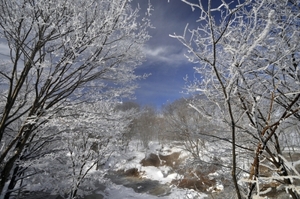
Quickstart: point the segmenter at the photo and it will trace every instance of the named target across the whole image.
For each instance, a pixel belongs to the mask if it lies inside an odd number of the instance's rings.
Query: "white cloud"
[[[155,47],[145,46],[145,48],[143,49],[146,56],[147,60],[146,62],[151,63],[157,62],[161,62],[165,64],[176,66],[179,66],[180,64],[187,63],[188,61],[184,55],[184,53],[185,53],[183,49],[178,49],[178,47],[174,46],[159,46]]]

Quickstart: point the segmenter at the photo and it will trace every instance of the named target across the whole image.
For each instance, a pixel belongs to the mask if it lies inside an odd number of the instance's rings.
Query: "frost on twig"
[[[299,126],[300,98],[298,81],[299,61],[299,21],[296,4],[288,4],[284,2],[256,1],[248,1],[240,2],[235,5],[222,0],[218,6],[209,1],[207,7],[201,2],[197,4],[187,1],[183,1],[194,9],[200,9],[198,28],[191,30],[185,28],[182,36],[175,34],[171,37],[178,39],[188,50],[189,54],[186,55],[190,61],[197,64],[194,68],[196,77],[194,82],[189,83],[186,90],[195,94],[195,100],[189,106],[198,112],[207,116],[215,121],[224,121],[231,130],[231,134],[226,136],[232,141],[232,169],[233,179],[241,179],[247,172],[237,168],[243,163],[238,160],[241,155],[248,156],[247,168],[251,168],[251,180],[240,184],[235,181],[236,192],[239,199],[243,194],[239,193],[245,186],[248,190],[248,198],[269,193],[270,189],[260,190],[260,184],[269,183],[278,180],[276,186],[286,187],[289,195],[294,198],[299,198],[297,182],[299,177],[297,166],[299,161],[289,162],[284,158],[282,148],[299,144],[299,135],[295,131]],[[270,168],[271,175],[263,179],[259,172],[263,167],[260,161],[264,158]],[[213,102],[220,112],[212,118],[210,114],[204,112],[208,102]],[[203,98],[196,98],[202,95],[206,96]],[[249,151],[256,151],[254,155]]]

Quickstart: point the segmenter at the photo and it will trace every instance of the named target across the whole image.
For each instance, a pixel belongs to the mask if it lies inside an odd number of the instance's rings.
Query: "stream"
[[[135,192],[140,193],[145,193],[157,196],[165,196],[170,194],[171,190],[170,186],[169,185],[161,184],[159,181],[142,178],[127,176],[126,175],[114,172],[109,173],[105,176],[112,181],[114,183],[118,185],[122,185],[129,188],[132,188]]]

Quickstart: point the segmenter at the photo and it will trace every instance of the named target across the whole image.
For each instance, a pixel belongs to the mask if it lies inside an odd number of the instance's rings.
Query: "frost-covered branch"
[[[293,3],[261,1],[246,1],[240,4],[236,3],[229,4],[224,1],[217,6],[208,1],[206,8],[203,3],[196,4],[188,1],[183,1],[195,9],[200,9],[198,28],[190,30],[186,27],[182,36],[172,35],[170,36],[177,39],[188,49],[189,54],[186,55],[191,62],[199,64],[194,68],[199,77],[192,84],[187,87],[188,91],[200,96],[205,94],[205,99],[214,103],[220,114],[215,116],[216,120],[225,121],[232,130],[231,138],[232,142],[232,164],[233,168],[240,163],[236,161],[235,145],[244,145],[248,148],[253,148],[255,152],[253,163],[249,167],[250,179],[248,189],[248,198],[264,193],[259,190],[261,162],[264,158],[273,166],[277,169],[281,169],[280,176],[284,180],[280,183],[287,188],[288,192],[292,198],[299,198],[298,194],[293,187],[294,182],[288,178],[293,175],[290,169],[285,168],[286,161],[283,157],[282,145],[289,145],[294,140],[287,140],[289,134],[296,135],[295,133],[282,130],[289,126],[293,129],[300,125],[288,121],[299,120],[299,79],[296,71],[299,71],[299,64],[300,60],[298,55],[300,47],[299,38],[299,18],[297,12],[300,8]],[[201,103],[200,98],[190,105],[195,110],[213,119],[210,113],[205,113],[205,103]],[[238,198],[242,198],[242,194],[238,194],[240,185],[235,184]],[[250,158],[254,154],[248,154]]]

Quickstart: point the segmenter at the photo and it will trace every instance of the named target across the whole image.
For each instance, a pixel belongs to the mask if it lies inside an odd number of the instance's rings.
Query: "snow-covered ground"
[[[131,141],[126,149],[118,153],[111,154],[108,160],[101,170],[110,181],[99,185],[99,189],[91,195],[87,195],[84,199],[155,199],[200,199],[209,198],[207,194],[198,192],[192,189],[182,188],[178,188],[172,181],[174,180],[178,182],[184,178],[173,165],[176,163],[171,161],[172,167],[165,164],[145,166],[140,162],[151,154],[155,154],[162,158],[159,160],[163,162],[162,157],[166,157],[175,153],[179,154],[178,160],[185,160],[190,154],[182,149],[182,143],[171,142],[166,144],[162,144],[158,142],[151,141],[146,149],[143,147],[140,141],[135,141]],[[31,186],[31,195],[24,198],[36,199],[39,198],[39,194],[47,194],[40,191],[39,187],[35,188]],[[214,190],[223,190],[223,185],[217,181],[215,186],[211,187],[207,187],[206,191],[210,192],[214,192]],[[131,169],[134,169],[138,171],[138,176],[128,176],[124,174]],[[218,171],[214,171],[210,173],[207,173],[209,178],[216,179],[215,177],[219,175]],[[95,176],[99,175],[99,170],[93,170],[91,174]],[[44,199],[54,199],[56,196],[43,196]],[[203,154],[208,153],[207,149],[203,149]],[[215,150],[211,145],[209,150]]]
[[[181,176],[173,171],[171,172],[171,168],[167,166],[161,166],[157,167],[153,166],[142,166],[140,162],[144,158],[151,153],[156,154],[168,155],[177,152],[181,152],[180,157],[183,157],[187,155],[187,153],[183,152],[181,148],[175,146],[169,145],[165,145],[163,146],[157,142],[150,142],[149,146],[146,150],[140,145],[139,141],[135,141],[130,144],[127,149],[124,153],[114,154],[109,160],[106,166],[116,171],[121,170],[125,171],[136,167],[141,174],[141,178],[150,180],[157,181],[162,184],[169,186],[169,190],[168,194],[162,196],[158,196],[152,195],[148,193],[139,193],[135,192],[133,188],[129,188],[122,185],[119,185],[112,183],[102,192],[101,192],[104,198],[115,199],[123,198],[124,199],[128,198],[133,199],[153,199],[157,198],[162,199],[176,199],[183,198],[190,199],[195,198],[200,199],[208,197],[206,194],[197,192],[191,189],[184,189],[178,188],[170,183],[173,180],[179,179]]]

